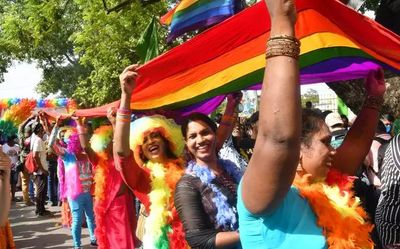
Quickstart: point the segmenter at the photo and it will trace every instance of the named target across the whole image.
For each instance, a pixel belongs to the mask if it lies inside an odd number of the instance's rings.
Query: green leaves
[[[0,83],[7,68],[13,60],[24,61],[35,61],[44,72],[42,81],[36,89],[43,95],[47,95],[51,93],[59,93],[63,96],[74,98],[85,107],[101,105],[119,99],[119,89],[118,76],[126,66],[135,63],[139,60],[135,47],[140,36],[153,16],[160,16],[166,12],[168,4],[163,1],[143,6],[139,0],[134,0],[118,12],[107,13],[101,0],[26,0],[12,1],[0,0]],[[115,6],[123,0],[107,0],[108,6]]]

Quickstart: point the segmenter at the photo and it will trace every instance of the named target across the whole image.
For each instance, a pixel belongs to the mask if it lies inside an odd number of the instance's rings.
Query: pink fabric
[[[80,180],[78,167],[77,165],[77,161],[73,163],[69,162],[67,163],[72,164],[68,167],[63,167],[67,169],[65,169],[65,193],[66,197],[75,200],[82,192],[81,180]],[[65,160],[64,162],[64,166],[66,164]]]
[[[58,157],[57,163],[58,162],[57,172],[59,183],[59,199],[62,201],[66,199],[67,198],[66,194],[65,185],[65,177],[64,170],[65,172],[64,165],[64,164],[61,158],[62,157]]]
[[[59,180],[60,198],[62,200],[68,198],[75,199],[82,191],[81,181],[79,176],[78,163],[86,163],[84,162],[78,162],[76,156],[70,153],[68,153],[66,149],[56,144],[53,146],[57,146],[58,150],[62,151],[64,155],[63,156],[59,156],[58,161],[58,176]]]
[[[66,198],[76,199],[79,194],[82,193],[82,186],[80,177],[79,173],[78,164],[86,163],[90,163],[88,160],[84,161],[77,161],[76,156],[68,152],[63,148],[60,149],[64,151],[64,155],[61,158],[63,163],[59,167],[58,171],[60,179],[61,179],[59,183],[61,191],[61,197]]]
[[[105,211],[99,210],[100,204],[99,202],[95,202],[95,211],[100,211],[95,215],[104,215],[103,220],[104,227],[95,228],[101,230],[101,233],[106,235],[106,239],[98,236],[99,248],[116,249],[134,249],[134,233],[136,226],[136,221],[134,204],[134,200],[132,195],[128,189],[126,189],[124,194],[117,196],[121,188],[124,183],[120,174],[115,167],[114,160],[112,159],[108,161],[108,173],[106,177],[107,182],[105,192],[107,195],[101,204],[105,207]],[[93,165],[97,165],[99,159],[95,157],[95,161],[92,162]],[[102,242],[102,239],[107,240]]]
[[[111,249],[134,249],[134,233],[136,225],[135,222],[134,200],[132,196],[129,191],[124,194],[117,197],[111,201],[105,219],[105,223],[108,241]]]

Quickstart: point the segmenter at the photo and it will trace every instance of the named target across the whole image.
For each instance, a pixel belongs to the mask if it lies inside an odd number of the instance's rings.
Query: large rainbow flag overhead
[[[235,13],[235,4],[236,0],[182,0],[178,5],[164,16],[160,21],[164,24],[170,25],[170,32],[166,40],[169,42],[187,32],[202,28],[206,28],[218,23],[231,16]]]
[[[173,49],[149,62],[138,70],[140,75],[135,92],[133,93],[131,107],[137,110],[150,109],[168,106],[172,108],[177,108],[190,105],[219,95],[253,86],[261,82],[263,76],[265,64],[265,45],[270,29],[270,21],[264,0],[203,33],[182,45]],[[301,83],[327,82],[364,77],[369,70],[380,65],[395,71],[400,71],[400,38],[374,21],[358,13],[339,2],[334,0],[317,1],[313,0],[297,0],[298,19],[296,27],[296,36],[301,40],[301,56],[299,61],[301,70]]]
[[[270,21],[264,0],[217,25],[187,42],[152,60],[138,69],[139,75],[136,89],[132,95],[131,108],[137,111],[149,110],[157,108],[182,109],[186,112],[197,111],[209,106],[216,105],[216,101],[221,101],[221,95],[238,90],[253,88],[258,89],[262,81],[265,64],[265,46],[270,30]],[[299,62],[301,71],[301,84],[324,82],[361,78],[365,77],[369,71],[381,66],[400,73],[400,37],[385,28],[374,21],[358,13],[336,0],[317,1],[313,0],[297,0],[298,20],[296,26],[296,36],[301,40],[301,54]]]

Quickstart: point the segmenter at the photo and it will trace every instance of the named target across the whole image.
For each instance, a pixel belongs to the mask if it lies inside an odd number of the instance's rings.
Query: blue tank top
[[[239,229],[241,244],[244,249],[256,249],[260,248],[265,249],[320,249],[327,248],[326,239],[322,232],[322,228],[317,225],[316,217],[306,199],[302,198],[296,188],[292,186],[284,199],[276,210],[272,213],[260,215],[254,215],[247,210],[243,202],[241,192],[241,184],[240,182],[238,192]]]

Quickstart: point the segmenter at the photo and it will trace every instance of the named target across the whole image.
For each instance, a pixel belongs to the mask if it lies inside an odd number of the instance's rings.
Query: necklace
[[[237,215],[237,211],[235,206],[231,206],[228,202],[228,198],[223,194],[218,186],[213,183],[213,182],[216,177],[214,173],[206,166],[197,165],[194,161],[190,161],[186,173],[194,176],[199,178],[203,184],[211,188],[215,196],[211,199],[215,205],[217,210],[215,219],[217,224],[217,228],[221,228],[226,231],[233,231],[238,229]],[[243,174],[231,161],[227,160],[219,160],[218,163],[230,177],[232,177],[236,184],[238,184]]]

